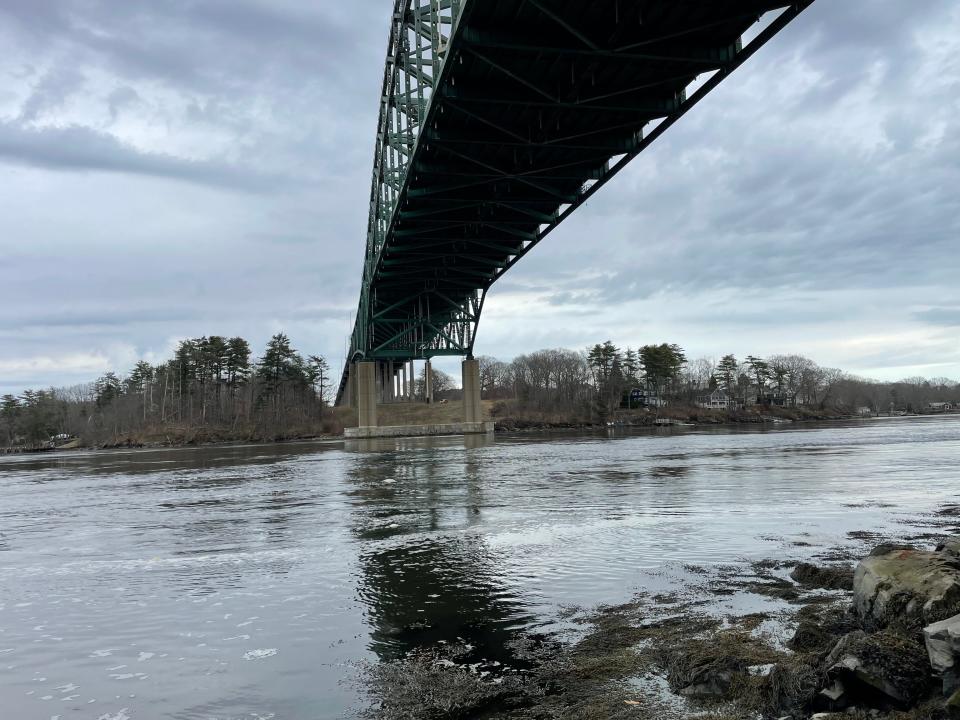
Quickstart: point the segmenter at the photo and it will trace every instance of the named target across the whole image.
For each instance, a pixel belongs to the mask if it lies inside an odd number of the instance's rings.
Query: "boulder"
[[[960,689],[960,614],[930,625],[922,629],[930,665],[934,672],[942,678],[944,694],[948,696]]]
[[[800,585],[811,588],[842,590],[850,590],[853,586],[853,569],[849,566],[818,566],[810,563],[799,562],[789,576]]]
[[[925,643],[931,666],[936,673],[940,674],[952,670],[957,663],[960,652],[960,613],[945,620],[931,624],[923,629]]]
[[[943,542],[937,545],[936,549],[937,551],[951,556],[955,558],[960,558],[960,538],[953,537],[955,538],[950,538]]]
[[[929,683],[929,670],[926,654],[919,643],[890,631],[885,631],[872,635],[856,632],[842,638],[828,657],[827,677],[832,682],[839,682],[845,692],[845,701],[849,703],[862,700],[864,704],[875,707],[895,706],[901,708],[911,707],[927,691]]]
[[[927,551],[883,545],[877,548],[856,567],[853,584],[855,609],[865,627],[869,629],[883,628],[894,622],[917,626],[940,621],[960,612],[960,559],[947,552]]]
[[[725,696],[732,684],[734,674],[732,670],[725,668],[719,668],[708,666],[703,666],[695,669],[691,672],[689,684],[680,691],[681,696],[703,699],[708,698],[719,698]]]

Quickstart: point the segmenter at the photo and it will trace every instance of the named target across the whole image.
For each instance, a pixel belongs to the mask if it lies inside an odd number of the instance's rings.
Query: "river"
[[[624,601],[639,591],[676,589],[689,579],[684,568],[746,562],[783,555],[814,557],[826,547],[858,546],[852,530],[899,531],[907,519],[957,498],[960,487],[960,416],[738,429],[687,428],[630,433],[411,439],[25,455],[0,458],[0,717],[12,720],[87,718],[94,720],[325,718],[353,717],[370,702],[359,679],[365,664],[391,660],[414,648],[463,637],[485,658],[508,657],[510,640],[519,634],[560,632],[566,608]]]

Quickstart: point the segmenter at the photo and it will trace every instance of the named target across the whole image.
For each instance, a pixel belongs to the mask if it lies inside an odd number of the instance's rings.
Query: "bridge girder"
[[[471,354],[488,288],[635,157],[814,1],[804,0],[394,0],[381,95],[360,300],[347,359],[403,359]],[[781,13],[745,46],[740,39],[749,26],[771,10]],[[688,94],[688,87],[705,73],[710,77]]]

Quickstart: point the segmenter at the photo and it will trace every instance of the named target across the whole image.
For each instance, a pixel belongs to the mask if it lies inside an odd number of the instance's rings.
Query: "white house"
[[[725,410],[731,408],[732,402],[725,392],[720,389],[716,389],[709,394],[698,397],[697,404],[700,407],[710,409],[720,409]]]

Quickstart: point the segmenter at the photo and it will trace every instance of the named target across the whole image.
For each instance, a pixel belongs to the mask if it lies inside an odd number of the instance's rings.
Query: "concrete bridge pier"
[[[469,358],[462,362],[462,381],[464,412],[464,423],[480,423],[482,419],[480,388],[479,362],[475,359]]]
[[[415,364],[411,361],[396,362],[387,360],[355,362],[349,369],[347,395],[356,405],[358,412],[358,427],[345,429],[346,438],[398,437],[402,436],[489,433],[493,433],[493,423],[483,421],[482,414],[479,362],[471,357],[462,362],[463,422],[430,423],[417,425],[402,425],[380,426],[378,422],[378,403],[409,402],[413,400],[413,381]],[[426,383],[424,400],[433,402],[432,368],[428,359],[424,373]]]
[[[356,394],[359,420],[358,425],[362,428],[377,426],[378,381],[378,362],[359,362],[354,364],[350,374],[356,374]]]

